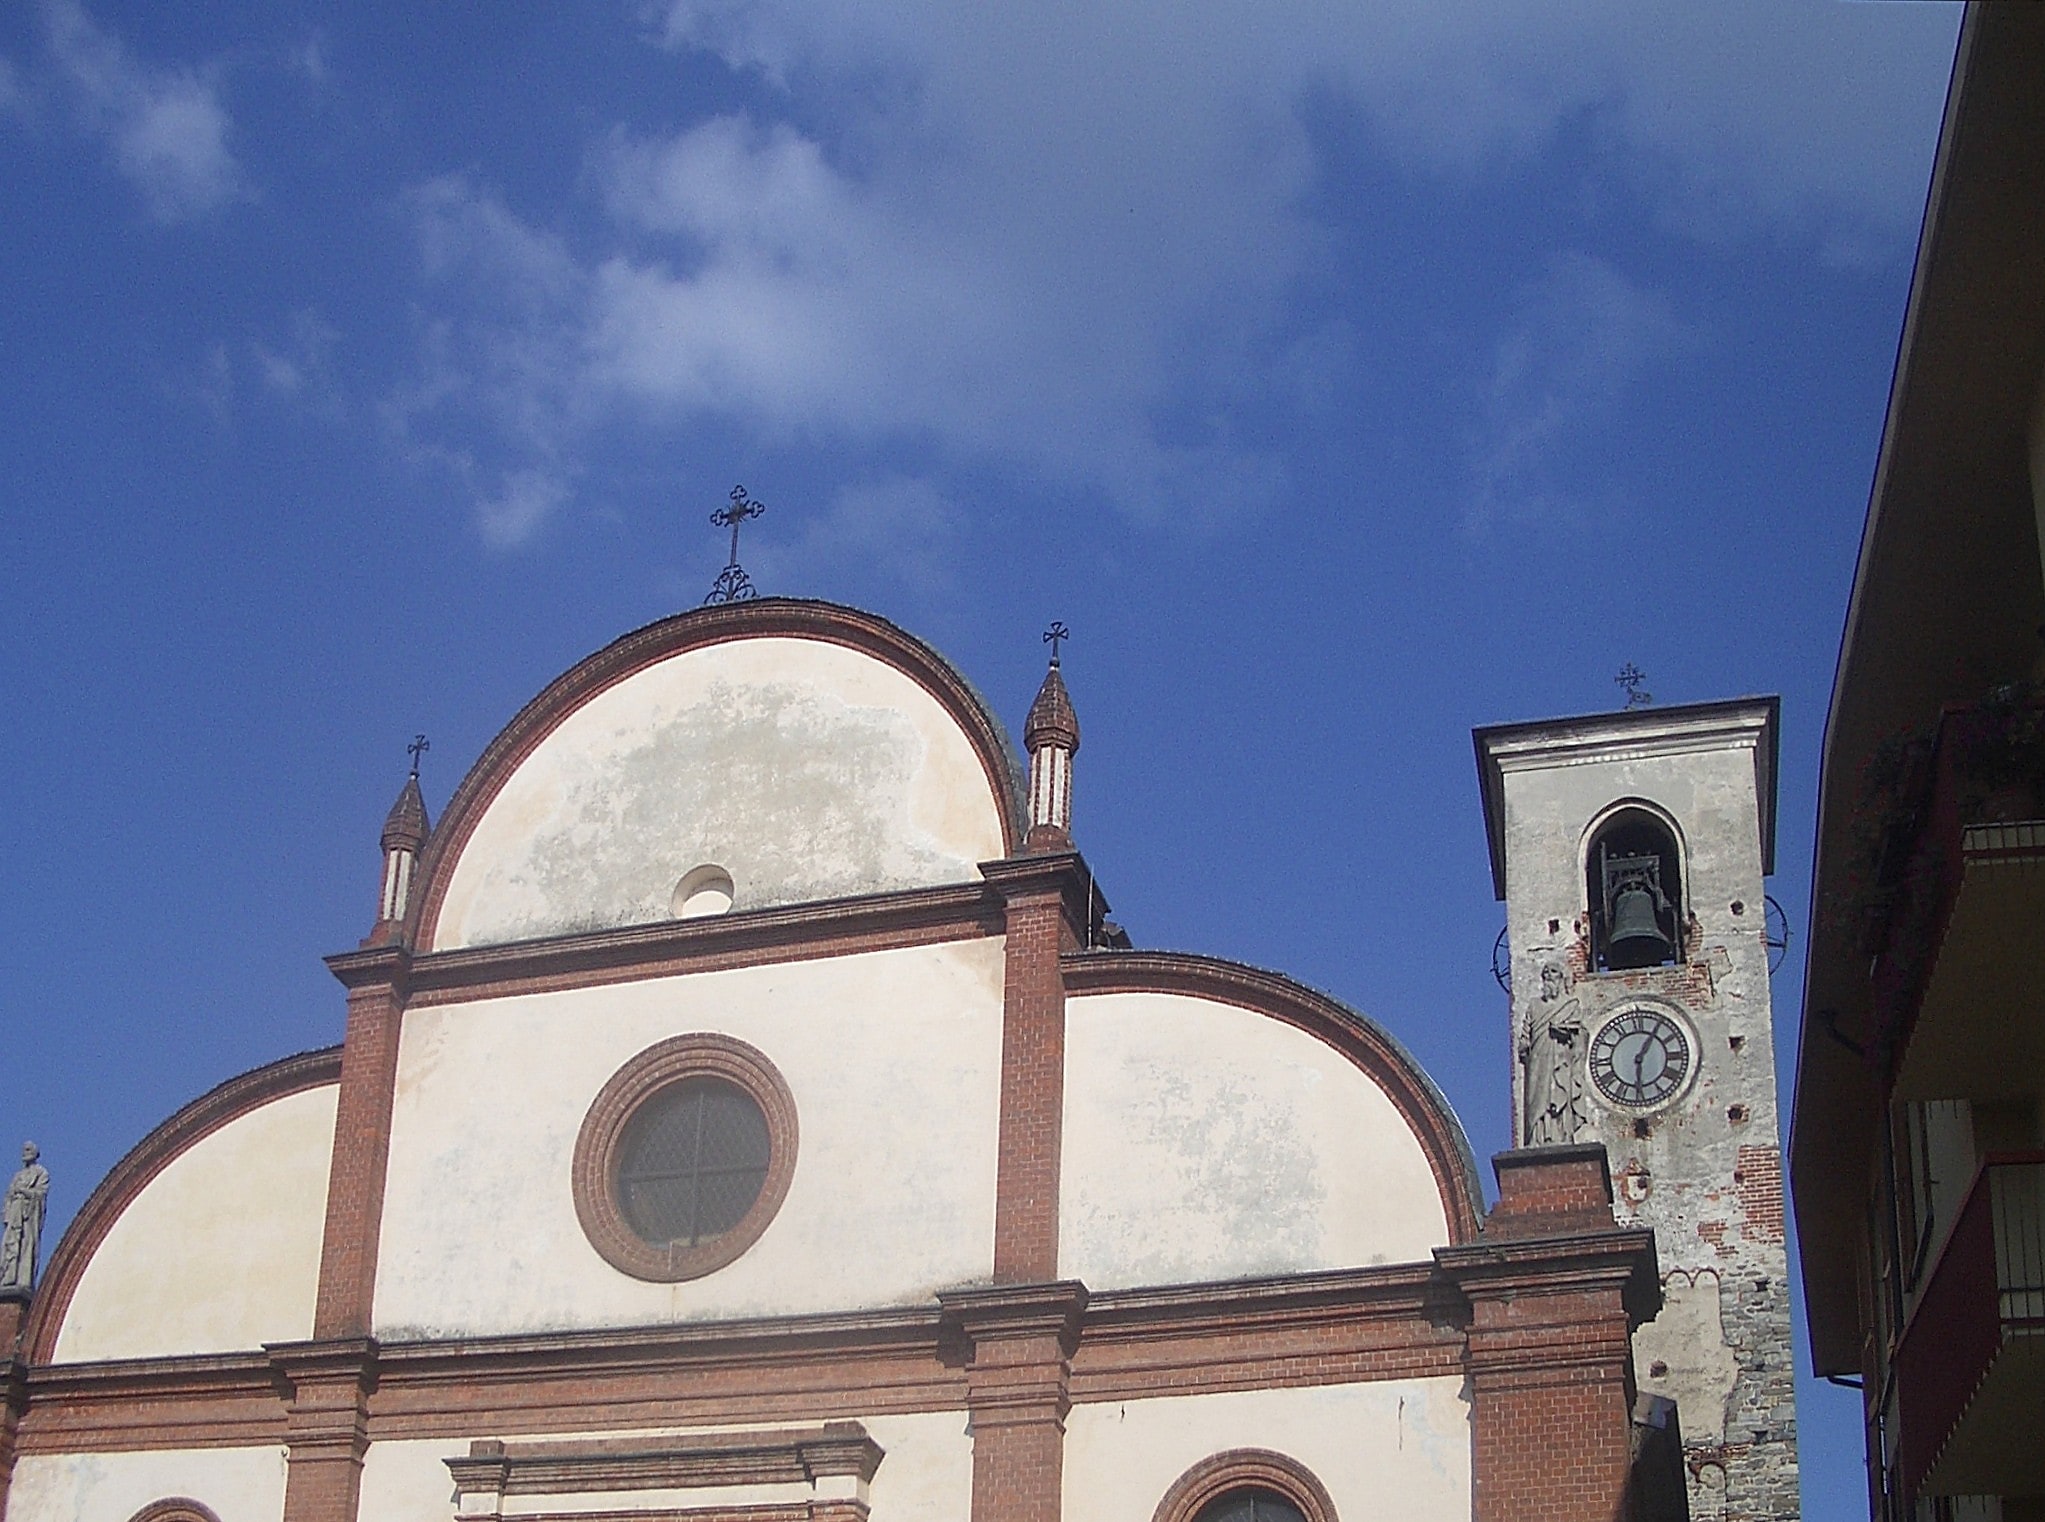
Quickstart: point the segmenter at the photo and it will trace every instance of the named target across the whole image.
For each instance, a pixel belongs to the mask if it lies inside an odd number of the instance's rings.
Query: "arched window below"
[[[1684,957],[1683,934],[1687,919],[1681,855],[1673,831],[1660,817],[1644,808],[1621,808],[1600,826],[1586,854],[1586,893],[1591,925],[1591,970],[1618,971],[1679,963]]]
[[[1195,1522],[1306,1522],[1303,1513],[1288,1499],[1276,1492],[1263,1487],[1250,1486],[1231,1489],[1211,1501],[1196,1514]]]
[[[131,1518],[129,1522],[220,1522],[217,1514],[207,1507],[191,1499],[179,1497],[154,1501],[145,1506]]]
[[[1303,1464],[1269,1450],[1239,1449],[1217,1454],[1196,1464],[1171,1487],[1154,1513],[1153,1522],[1336,1522],[1335,1509],[1327,1491]]]

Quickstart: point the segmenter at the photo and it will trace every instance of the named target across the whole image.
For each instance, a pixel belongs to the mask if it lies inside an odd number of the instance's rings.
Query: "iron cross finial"
[[[1629,660],[1614,678],[1616,684],[1621,686],[1626,692],[1625,708],[1630,709],[1634,707],[1651,705],[1654,700],[1652,693],[1642,690],[1641,686],[1646,676]]]
[[[730,558],[705,599],[706,604],[747,600],[754,598],[758,593],[741,567],[738,558],[739,531],[743,522],[762,515],[767,510],[764,503],[749,498],[743,485],[735,485],[730,494],[729,504],[710,515],[713,525],[731,528]]]
[[[430,742],[424,733],[418,733],[406,749],[411,760],[410,776],[415,779],[419,776],[421,756],[430,749]]]
[[[1054,620],[1042,636],[1043,641],[1051,645],[1050,666],[1057,667],[1060,663],[1060,643],[1070,637],[1070,631],[1063,621]]]

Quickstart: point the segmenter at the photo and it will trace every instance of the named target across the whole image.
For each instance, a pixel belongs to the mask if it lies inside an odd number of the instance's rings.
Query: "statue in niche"
[[[30,1141],[22,1149],[23,1165],[10,1181],[4,1199],[4,1226],[0,1226],[0,1294],[28,1292],[33,1287],[50,1183],[49,1173],[39,1162],[39,1149]]]
[[[1522,1146],[1539,1146],[1574,1142],[1585,1121],[1585,1058],[1589,1036],[1579,1015],[1579,1001],[1572,999],[1550,1014],[1534,1013],[1520,1054],[1524,1072],[1522,1123]]]

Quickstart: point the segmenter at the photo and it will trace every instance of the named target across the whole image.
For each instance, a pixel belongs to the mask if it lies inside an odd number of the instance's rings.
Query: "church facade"
[[[328,959],[347,996],[342,1042],[232,1079],[170,1118],[118,1164],[70,1225],[29,1301],[5,1300],[0,1513],[11,1522],[926,1522],[1176,1522],[1685,1516],[1683,1460],[1634,1369],[1665,1297],[1654,1218],[1614,1202],[1606,1133],[1582,1124],[1494,1158],[1495,1204],[1443,1096],[1382,1027],[1286,977],[1213,958],[1130,948],[1070,833],[1078,722],[1054,659],[1017,750],[973,688],[933,650],[878,617],[823,603],[768,599],[700,608],[626,635],[552,682],[492,742],[431,827],[414,777],[386,822],[379,916],[362,945]],[[1542,960],[1514,929],[1516,985],[1542,988]]]

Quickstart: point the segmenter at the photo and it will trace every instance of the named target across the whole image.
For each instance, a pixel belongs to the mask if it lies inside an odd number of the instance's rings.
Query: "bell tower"
[[[1526,1147],[1598,1140],[1607,1149],[1620,1221],[1655,1230],[1665,1307],[1633,1339],[1639,1391],[1673,1401],[1684,1447],[1693,1522],[1796,1518],[1800,1514],[1787,1267],[1764,878],[1773,870],[1778,699],[1766,697],[1482,728],[1474,734],[1495,891],[1507,908],[1514,1142]]]

